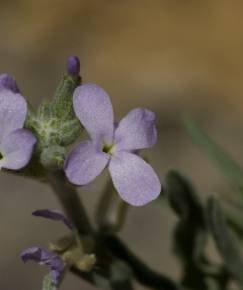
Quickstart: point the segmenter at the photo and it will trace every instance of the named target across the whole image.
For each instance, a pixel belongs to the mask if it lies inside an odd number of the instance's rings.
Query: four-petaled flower
[[[71,182],[77,185],[84,185],[89,183],[97,177],[107,165],[115,187],[123,200],[134,206],[140,206],[145,204],[156,198],[161,193],[161,184],[153,168],[135,153],[138,150],[150,147],[156,143],[157,137],[157,132],[155,126],[155,114],[147,109],[137,108],[129,112],[120,122],[117,127],[114,124],[113,109],[108,95],[103,89],[94,84],[85,84],[80,86],[75,90],[73,98],[73,105],[76,115],[91,137],[91,140],[84,141],[77,145],[66,160],[64,168],[66,175]]]
[[[29,161],[31,157],[34,146],[36,142],[36,139],[31,132],[23,128],[25,120],[27,113],[27,104],[25,100],[18,90],[15,80],[10,76],[6,74],[0,76],[0,170],[2,167],[4,168],[16,170],[23,168]]]

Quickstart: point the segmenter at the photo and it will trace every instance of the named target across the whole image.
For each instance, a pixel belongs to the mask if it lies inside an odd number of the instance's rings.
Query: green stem
[[[94,271],[91,273],[87,273],[83,272],[78,269],[74,267],[72,269],[71,267],[71,272],[75,275],[85,280],[94,285],[100,289],[107,290],[132,290],[134,289],[132,284],[130,280],[121,281],[114,283],[116,282],[111,283],[113,282],[108,278],[106,277],[108,276],[103,274],[105,273],[99,273],[99,271]]]
[[[83,205],[74,186],[73,186],[67,182],[63,172],[61,171],[56,171],[54,172],[48,172],[48,178],[49,182],[53,189],[67,216],[73,223],[80,237],[89,235],[93,235],[93,230]]]
[[[111,181],[110,178],[101,197],[96,210],[96,222],[98,226],[99,230],[102,234],[106,233],[113,234],[119,231],[122,227],[125,221],[126,216],[128,208],[128,204],[123,201],[119,196],[116,191]]]

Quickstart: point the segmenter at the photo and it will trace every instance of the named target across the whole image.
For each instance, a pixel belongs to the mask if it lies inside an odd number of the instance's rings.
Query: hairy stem
[[[68,218],[72,221],[78,232],[79,236],[91,235],[93,234],[93,230],[90,223],[87,215],[83,205],[74,186],[73,186],[67,182],[63,172],[61,171],[57,171],[53,172],[49,172],[48,177],[49,182],[52,187]]]

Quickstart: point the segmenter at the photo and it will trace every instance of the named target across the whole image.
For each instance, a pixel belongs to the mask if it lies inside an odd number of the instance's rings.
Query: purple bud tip
[[[0,77],[0,89],[6,89],[10,90],[15,93],[19,93],[19,89],[18,88],[15,80],[11,75],[7,74],[1,74]]]
[[[72,229],[74,228],[72,222],[61,212],[57,210],[44,209],[42,210],[37,210],[32,213],[33,216],[41,217],[54,220],[57,221],[62,221],[68,228]]]
[[[75,56],[72,56],[67,59],[67,71],[70,76],[74,77],[78,77],[80,72],[80,62],[79,58]]]

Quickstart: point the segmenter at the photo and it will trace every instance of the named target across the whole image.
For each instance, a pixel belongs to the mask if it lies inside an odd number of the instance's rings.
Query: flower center
[[[111,155],[113,152],[114,144],[103,144],[102,150],[103,152]]]

